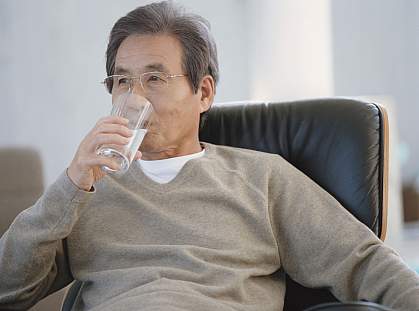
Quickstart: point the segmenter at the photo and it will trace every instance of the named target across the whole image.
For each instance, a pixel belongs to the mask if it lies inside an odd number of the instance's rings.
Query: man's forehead
[[[135,73],[147,71],[170,71],[170,69],[177,70],[181,62],[181,48],[177,40],[170,36],[164,35],[159,35],[155,36],[151,35],[136,35],[134,36],[130,36],[123,41],[117,52],[115,63],[115,72],[120,71],[127,71]]]
[[[138,74],[144,72],[156,71],[163,72],[168,72],[171,70],[165,64],[158,62],[152,62],[144,65],[140,65],[135,63],[123,64],[125,63],[116,63],[115,70],[115,74]]]
[[[139,50],[127,50],[123,48],[119,48],[116,57],[116,61],[121,61],[140,60],[144,59],[145,60],[153,60],[157,62],[167,62],[168,60],[168,56],[166,55],[154,53],[147,52]]]

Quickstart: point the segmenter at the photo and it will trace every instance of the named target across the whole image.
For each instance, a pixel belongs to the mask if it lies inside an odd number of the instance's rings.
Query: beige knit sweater
[[[419,310],[419,277],[407,268],[395,252],[382,244],[370,230],[360,223],[323,190],[279,156],[241,149],[205,144],[206,152],[204,157],[188,161],[175,179],[167,184],[158,184],[146,177],[135,162],[127,174],[119,179],[107,176],[96,184],[94,192],[88,193],[76,188],[64,172],[34,205],[21,213],[0,240],[0,310],[28,308],[46,295],[68,284],[73,278],[84,282],[73,310],[107,311],[112,310],[131,310],[267,311],[282,310],[285,291],[284,271],[301,284],[311,287],[330,287],[335,296],[343,300],[365,299],[406,311]],[[66,237],[65,254],[59,248]]]

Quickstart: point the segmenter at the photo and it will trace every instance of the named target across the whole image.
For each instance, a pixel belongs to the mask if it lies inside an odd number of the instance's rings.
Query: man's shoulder
[[[234,166],[246,166],[248,165],[254,167],[256,166],[260,168],[280,165],[285,161],[280,155],[266,152],[243,148],[221,145],[217,145],[206,143],[203,144],[210,149],[209,156],[213,158],[230,164]]]

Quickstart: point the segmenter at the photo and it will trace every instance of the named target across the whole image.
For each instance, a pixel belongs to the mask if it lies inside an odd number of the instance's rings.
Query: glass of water
[[[133,131],[133,135],[127,145],[103,145],[97,150],[97,154],[103,156],[113,158],[119,165],[119,170],[114,170],[107,166],[102,166],[101,170],[116,176],[120,176],[127,172],[134,158],[136,153],[140,146],[147,132],[151,118],[153,109],[151,103],[144,97],[134,93],[132,91],[128,91],[113,98],[113,107],[110,115],[123,117],[129,120],[127,127]]]

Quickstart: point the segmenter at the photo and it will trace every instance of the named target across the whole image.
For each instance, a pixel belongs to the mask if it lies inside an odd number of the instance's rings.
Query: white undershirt
[[[137,160],[141,168],[145,175],[154,181],[162,184],[170,182],[171,180],[175,178],[182,168],[189,160],[202,157],[205,153],[205,149],[201,150],[203,151],[187,155],[159,160],[146,161],[148,160]]]

